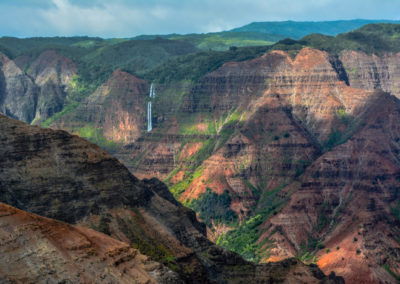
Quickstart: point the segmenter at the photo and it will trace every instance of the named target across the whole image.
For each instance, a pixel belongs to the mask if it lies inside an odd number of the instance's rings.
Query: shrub
[[[237,214],[230,209],[231,199],[227,190],[225,190],[220,196],[209,188],[207,188],[205,193],[198,198],[192,201],[189,206],[194,210],[199,213],[199,217],[210,227],[212,226],[211,221],[213,220],[216,222],[231,223],[237,220]]]

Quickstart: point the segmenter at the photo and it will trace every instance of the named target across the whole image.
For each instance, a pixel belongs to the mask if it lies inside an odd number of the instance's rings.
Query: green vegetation
[[[75,109],[79,106],[79,104],[78,102],[74,102],[67,105],[59,112],[55,114],[49,118],[40,125],[43,127],[48,127],[52,124],[59,118],[68,113],[69,113]]]
[[[200,166],[203,162],[205,160],[212,154],[215,146],[215,139],[208,139],[204,141],[203,140],[203,145],[195,155],[191,156],[188,160],[190,167],[194,168],[195,169]]]
[[[177,200],[178,200],[181,194],[188,188],[195,178],[200,177],[202,173],[202,169],[203,168],[199,167],[192,173],[185,173],[185,176],[183,180],[182,181],[171,186],[170,185],[170,190],[171,192]]]
[[[215,125],[214,121],[211,116],[210,113],[200,113],[196,115],[182,114],[181,114],[179,118],[179,133],[185,135],[208,134],[212,135],[217,133],[216,132]],[[201,125],[206,125],[206,128],[204,129],[201,128]],[[199,126],[198,124],[200,124],[200,128]]]
[[[359,28],[365,25],[375,23],[400,23],[399,21],[371,20],[340,20],[336,21],[305,22],[288,21],[274,22],[256,22],[231,30],[234,32],[255,32],[276,35],[280,35],[281,38],[288,38],[299,39],[309,34],[317,33],[334,36],[340,33],[348,32]]]
[[[138,249],[142,253],[148,256],[153,259],[161,262],[166,265],[170,268],[175,271],[181,269],[176,261],[174,254],[170,251],[158,240],[154,240],[149,237],[140,225],[144,223],[141,215],[137,213],[132,219],[123,219],[117,216],[117,223],[119,228],[128,238],[131,243],[132,247]]]
[[[73,46],[81,42],[90,41],[95,45],[104,43],[106,41],[104,39],[93,37],[38,37],[26,38],[22,39],[13,37],[0,37],[0,49],[3,48],[8,50],[9,52],[8,56],[13,58],[25,54],[30,51],[35,50],[42,49],[50,49],[56,47],[66,47]]]
[[[397,220],[400,220],[400,201],[399,201],[396,206],[392,207],[391,208],[392,214],[395,216]]]
[[[335,129],[331,129],[331,131],[329,135],[327,140],[324,142],[324,146],[326,149],[330,149],[337,145],[341,140],[342,136],[342,134],[339,130]]]
[[[243,114],[242,111],[238,110],[232,110],[226,115],[227,116],[222,118],[221,128],[218,133],[219,136],[217,144],[217,149],[221,148],[231,137],[233,133],[234,133],[236,128],[240,128],[242,124],[241,119]]]
[[[317,227],[318,232],[321,232],[326,226],[327,224],[328,226],[329,220],[328,216],[324,214],[321,214],[318,216]]]
[[[297,258],[306,263],[315,263],[317,262],[316,253],[320,250],[324,249],[325,245],[322,243],[316,238],[311,235],[310,234],[308,241],[306,242],[304,241],[300,243],[300,249],[298,253]],[[330,250],[325,250],[326,254],[330,252]]]
[[[362,51],[368,54],[382,54],[386,52],[391,52],[396,53],[400,51],[400,25],[396,24],[369,24],[357,30],[337,35],[336,37],[319,34],[311,34],[304,37],[300,40],[284,39],[272,46],[272,49],[288,51],[292,58],[301,49],[307,46],[326,51],[333,55],[337,55],[344,50]],[[348,70],[351,74],[357,70],[352,69]]]
[[[400,25],[390,24],[369,24],[357,30],[343,34],[341,34],[336,37],[324,36],[315,34],[304,37],[302,40],[305,44],[319,49],[327,51],[333,54],[337,54],[344,50],[349,50],[362,51],[372,55],[372,53],[379,54],[386,52],[400,52]]]
[[[260,246],[256,243],[259,238],[261,233],[259,227],[266,218],[261,214],[257,214],[242,224],[236,229],[230,231],[224,235],[220,236],[217,241],[217,244],[227,249],[234,251],[238,253],[247,260],[252,261],[259,261],[260,259],[256,253]]]
[[[217,244],[225,248],[236,252],[243,256],[246,260],[259,262],[262,256],[269,253],[267,250],[263,252],[258,250],[269,242],[268,238],[258,244],[256,244],[262,233],[259,227],[269,216],[280,209],[287,200],[281,198],[278,194],[285,186],[283,183],[282,185],[271,191],[265,192],[258,203],[260,209],[255,212],[255,215],[248,220],[239,225],[234,229],[219,237]]]
[[[29,73],[29,67],[33,61],[37,59],[44,51],[52,50],[71,59],[77,65],[79,77],[74,80],[79,83],[80,87],[78,93],[82,96],[92,93],[95,89],[107,80],[114,70],[120,69],[136,75],[143,74],[153,68],[162,64],[169,58],[196,52],[197,50],[193,45],[187,42],[170,40],[158,38],[150,40],[138,40],[110,39],[106,40],[98,38],[78,37],[62,38],[64,37],[44,38],[33,38],[21,39],[9,37],[2,37],[0,40],[0,51],[12,59],[18,56],[25,55],[29,60],[25,70]]]
[[[231,201],[228,191],[224,191],[220,196],[209,188],[207,188],[205,193],[204,193],[198,198],[193,200],[189,203],[189,207],[196,211],[199,215],[200,219],[204,221],[209,227],[212,227],[212,220],[216,223],[225,223],[229,224],[237,220],[237,215],[230,209]]]
[[[345,109],[343,108],[339,109],[338,108],[337,115],[337,116],[342,123],[346,126],[348,126],[350,122],[350,116],[347,114]]]
[[[400,283],[400,275],[398,275],[394,272],[391,269],[387,263],[383,264],[382,267],[394,278],[395,278],[398,283]]]
[[[279,40],[283,39],[283,37],[278,35],[273,35],[265,33],[253,32],[233,32],[225,31],[221,32],[202,34],[193,34],[181,35],[177,34],[165,35],[142,35],[134,38],[137,39],[146,40],[153,39],[160,37],[165,39],[181,41],[188,42],[196,46],[198,49],[206,51],[214,50],[215,51],[225,51],[235,47],[258,46],[270,45]]]
[[[109,226],[110,222],[111,224],[111,219],[106,216],[102,215],[100,219],[99,224],[97,228],[93,228],[105,234],[109,235],[111,234]]]
[[[133,74],[140,75],[161,64],[171,57],[192,53],[196,52],[196,48],[191,44],[184,42],[166,40],[166,39],[157,38],[153,40],[131,40],[125,41],[111,45],[106,45],[97,49],[81,58],[80,69],[80,73],[84,80],[90,82],[104,82],[115,69],[120,69]]]
[[[93,143],[94,143],[110,152],[111,153],[115,152],[115,151],[118,146],[116,142],[108,140],[104,137],[102,133],[102,129],[96,128],[90,125],[87,125],[77,130],[77,132],[80,137],[84,138]]]
[[[206,50],[225,51],[233,47],[258,46],[263,46],[272,44],[282,38],[275,36],[265,34],[250,32],[239,32],[235,33],[231,32],[220,32],[216,33],[184,35],[174,35],[167,38],[173,40],[180,40],[192,43],[199,49]]]
[[[316,252],[312,252],[306,251],[304,253],[304,247],[302,250],[303,252],[301,254],[297,255],[297,258],[304,263],[308,264],[313,263],[315,264],[317,261],[318,260],[316,256]],[[299,246],[302,247],[302,245]]]
[[[225,51],[204,51],[193,54],[171,58],[161,65],[142,75],[146,80],[159,83],[169,83],[177,81],[186,80],[196,82],[201,77],[207,73],[215,70],[220,67],[223,63],[233,61],[242,61],[255,58],[260,56],[271,48],[268,46],[262,46],[258,47],[244,47],[233,50]]]

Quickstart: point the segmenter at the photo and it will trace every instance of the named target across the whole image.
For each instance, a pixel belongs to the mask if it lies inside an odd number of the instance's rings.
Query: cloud
[[[153,34],[211,32],[229,29],[257,21],[298,20],[326,20],[364,18],[373,19],[399,19],[400,1],[396,0],[250,0],[246,1],[240,0],[116,0],[53,0],[49,1],[35,0],[1,0],[0,5],[0,35],[23,36],[62,36],[83,35],[107,37],[129,37],[141,34]]]

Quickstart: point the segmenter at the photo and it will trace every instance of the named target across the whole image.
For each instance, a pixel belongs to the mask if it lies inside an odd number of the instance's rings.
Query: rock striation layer
[[[0,251],[2,256],[0,262],[0,277],[3,283],[58,283],[63,282],[82,283],[182,283],[178,275],[159,263],[152,261],[137,250],[132,248],[126,243],[114,239],[106,235],[87,228],[74,226],[58,221],[42,217],[22,211],[0,202]]]
[[[108,140],[117,142],[128,143],[133,143],[142,133],[145,127],[145,120],[146,114],[145,99],[148,95],[149,86],[145,81],[120,70],[116,70],[107,81],[102,85],[92,94],[85,99],[75,110],[63,117],[61,121],[57,122],[55,126],[56,127],[68,130],[72,132],[78,131],[85,126],[89,125],[101,131],[102,136]]]
[[[95,145],[65,132],[31,126],[0,115],[1,172],[0,201],[30,212],[102,231],[119,240],[113,240],[101,234],[79,227],[75,227],[28,214],[3,205],[4,211],[12,213],[0,217],[7,230],[20,230],[25,222],[38,224],[39,228],[32,233],[32,239],[26,236],[21,239],[16,234],[13,243],[35,248],[39,240],[48,245],[44,251],[44,257],[55,257],[53,270],[35,271],[25,280],[34,281],[33,277],[40,279],[53,279],[51,275],[72,279],[85,278],[84,270],[80,275],[68,265],[59,271],[56,266],[62,259],[57,258],[58,253],[76,241],[77,245],[77,254],[87,254],[89,258],[84,260],[84,264],[91,260],[91,254],[87,251],[93,246],[106,250],[112,246],[126,247],[121,252],[122,260],[117,262],[123,267],[128,266],[118,277],[137,277],[158,279],[172,279],[178,274],[180,280],[189,283],[235,283],[255,278],[257,283],[264,283],[270,281],[303,281],[309,283],[342,283],[342,279],[332,275],[328,278],[315,266],[307,266],[295,259],[275,264],[256,265],[245,261],[238,255],[215,246],[205,236],[205,226],[197,221],[194,212],[178,203],[173,197],[166,186],[156,179],[140,181],[115,159]],[[157,270],[147,270],[141,266],[140,256],[130,258],[134,250],[128,249],[126,243],[148,256],[177,271],[176,275],[157,263]],[[65,230],[64,236],[72,236],[59,247],[54,251],[47,240],[59,232]],[[93,268],[106,266],[108,260],[114,259],[114,255],[101,259],[103,263],[97,263]],[[8,274],[7,270],[0,273],[12,280],[15,275]],[[46,227],[46,221],[52,224],[50,232],[40,226]],[[20,245],[13,247],[16,253],[10,253],[10,257],[15,257]],[[31,254],[32,260],[36,261],[39,255]],[[92,243],[80,240],[86,236]],[[47,249],[52,250],[54,255],[47,255]],[[129,270],[129,265],[138,263]],[[33,265],[32,270],[41,268]],[[1,243],[8,250],[7,244]],[[37,239],[33,234],[39,234]]]

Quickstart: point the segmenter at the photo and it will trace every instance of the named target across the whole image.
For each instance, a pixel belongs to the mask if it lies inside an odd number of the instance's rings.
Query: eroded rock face
[[[144,175],[151,173],[167,179],[173,185],[189,181],[179,198],[184,201],[200,198],[207,188],[221,195],[227,189],[232,199],[230,207],[241,219],[268,208],[268,196],[277,191],[282,211],[278,214],[273,206],[270,217],[260,228],[263,233],[258,243],[270,238],[274,243],[271,250],[270,242],[259,251],[269,255],[264,260],[278,260],[294,256],[304,251],[310,243],[320,241],[327,249],[315,249],[320,260],[319,264],[327,274],[332,270],[342,274],[350,281],[395,281],[383,267],[383,264],[398,274],[398,254],[399,240],[394,237],[399,227],[391,208],[398,207],[398,143],[397,138],[398,102],[396,98],[373,92],[377,89],[383,89],[397,96],[398,55],[373,56],[345,51],[338,58],[312,48],[304,48],[293,59],[285,52],[275,51],[250,61],[227,63],[217,70],[206,75],[185,98],[182,109],[184,115],[196,117],[193,124],[198,131],[205,122],[201,118],[210,115],[217,131],[194,141],[178,133],[181,121],[173,120],[168,126],[168,134],[153,140],[144,137],[139,144],[123,150],[139,163],[129,169]],[[217,141],[194,175],[188,177],[188,170],[193,164],[193,159],[209,139]],[[382,235],[366,230],[369,235],[353,243],[349,241],[363,234],[365,228],[382,228]],[[351,73],[353,66],[357,66],[359,71]],[[372,117],[378,121],[372,123]],[[343,253],[345,260],[339,257]]]
[[[175,267],[181,280],[188,283],[223,283],[251,279],[257,274],[259,284],[277,279],[292,281],[302,280],[311,283],[341,283],[341,278],[324,276],[317,267],[309,267],[297,261],[271,265],[255,265],[245,261],[235,253],[228,252],[212,244],[205,236],[205,226],[197,221],[193,211],[184,207],[177,202],[165,186],[157,180],[148,180],[140,181],[133,176],[114,158],[96,146],[66,132],[34,127],[0,115],[1,171],[0,200],[35,213],[95,228],[101,230],[122,241],[133,245],[143,253]],[[88,254],[87,249],[93,247],[107,251],[111,246],[124,247],[119,253],[122,257],[121,267],[129,266],[130,261],[138,261],[139,265],[127,270],[120,276],[123,280],[139,272],[139,279],[150,277],[154,279],[174,279],[175,275],[159,266],[154,270],[148,271],[145,265],[141,271],[140,257],[132,257],[133,251],[124,244],[89,230],[61,224],[54,221],[47,221],[54,224],[54,229],[60,228],[64,237],[69,237],[58,250],[66,249],[73,242],[86,244],[93,237],[93,242],[88,245],[78,245],[76,253]],[[56,243],[49,244],[49,238],[57,235],[58,230],[48,232],[39,226],[39,238],[25,245],[35,247],[39,241],[46,245],[46,255],[49,248],[56,258],[59,252],[51,249]],[[21,221],[8,219],[12,214],[0,218],[11,230],[17,230]],[[86,274],[77,275],[73,266],[68,266],[62,272],[56,271],[55,275],[65,276],[70,268],[73,272],[68,277],[78,279]],[[40,218],[18,211],[23,217],[24,222],[45,222]],[[103,261],[113,260],[118,254],[104,258]],[[52,267],[57,270],[56,266],[62,259],[57,258]],[[17,210],[6,207],[5,211],[15,212]],[[16,235],[16,243],[21,242],[20,235]],[[53,277],[36,273],[37,277]],[[35,262],[39,256],[32,254],[32,258]],[[99,267],[108,265],[104,263],[96,263]]]
[[[71,82],[73,77],[76,73],[76,69],[71,60],[52,51],[45,51],[30,65],[28,74],[24,72],[30,59],[25,57],[18,58],[14,61],[9,59],[3,55],[0,55],[0,63],[1,67],[0,84],[0,96],[1,112],[10,116],[26,122],[38,124],[58,112],[62,110],[67,96],[68,91],[71,87]]]
[[[203,162],[201,175],[197,176],[181,196],[182,200],[196,199],[209,188],[221,194],[227,189],[233,197],[231,208],[240,216],[246,215],[257,206],[262,207],[262,204],[257,204],[265,193],[283,185],[301,172],[307,164],[311,163],[317,156],[320,150],[313,142],[308,132],[293,117],[290,112],[290,107],[280,103],[279,97],[268,97],[241,129],[235,134],[218,150]],[[284,159],[281,157],[289,157]]]
[[[0,55],[0,111],[8,116],[27,122],[32,121],[35,115],[36,102],[37,102],[38,89],[29,77],[11,60],[1,54]]]
[[[0,276],[3,283],[26,282],[46,283],[50,282],[109,283],[148,283],[183,283],[177,274],[161,264],[151,260],[137,250],[130,247],[128,243],[121,242],[103,234],[87,228],[74,226],[58,221],[25,212],[4,204],[0,202],[0,251],[2,256],[0,262]]]
[[[342,63],[325,52],[310,48],[303,48],[293,60],[287,53],[280,51],[274,51],[251,61],[227,63],[217,70],[206,75],[194,89],[186,101],[185,108],[189,111],[199,111],[204,110],[216,112],[225,112],[238,107],[243,107],[254,111],[263,101],[263,97],[279,94],[281,104],[289,106],[293,109],[292,113],[301,121],[319,142],[326,140],[334,124],[338,111],[342,110],[349,115],[354,115],[371,93],[360,88],[354,89],[348,86],[346,80],[343,76],[344,68],[336,66]]]
[[[308,165],[318,151],[329,139],[329,135],[334,131],[345,131],[352,120],[360,113],[371,92],[349,87],[343,79],[344,67],[338,68],[338,60],[321,51],[304,47],[293,60],[286,52],[274,51],[256,59],[243,62],[227,63],[217,70],[206,75],[184,99],[183,110],[185,114],[201,117],[203,113],[211,113],[211,123],[216,125],[216,135],[203,136],[199,139],[212,139],[216,141],[227,132],[242,138],[228,140],[229,145],[220,145],[228,152],[237,147],[235,140],[245,140],[246,147],[239,151],[247,161],[235,160],[235,154],[219,154],[215,151],[218,147],[214,148],[204,167],[209,168],[213,162],[221,167],[226,157],[229,165],[217,174],[212,169],[214,175],[222,178],[229,167],[233,167],[229,176],[235,175],[248,180],[255,186],[260,183],[260,178],[282,161],[282,156],[287,157],[284,164],[271,172],[287,172],[284,168],[294,171],[300,172],[298,162]],[[147,174],[156,175],[161,178],[166,178],[171,171],[177,168],[184,168],[187,163],[175,158],[181,155],[180,150],[185,148],[185,140],[194,140],[189,136],[178,134],[180,122],[172,121],[167,134],[160,134],[156,145],[151,141],[157,134],[139,139],[139,143],[120,152],[132,152],[131,156],[115,154],[128,164],[129,159],[140,160],[136,165],[129,169],[143,177]],[[239,181],[232,185],[217,186],[216,191],[221,192],[232,187],[234,192],[250,192],[250,188]],[[186,196],[190,196],[192,191],[204,192],[205,187],[197,183],[191,186]],[[283,179],[273,179],[266,190],[282,185]],[[237,112],[240,119],[231,126],[225,126]],[[276,139],[267,150],[271,139]],[[248,172],[240,170],[244,165]],[[266,158],[268,151],[273,155]],[[304,129],[297,134],[299,127]],[[276,149],[282,149],[277,154]],[[245,199],[242,193],[241,199]]]
[[[145,100],[149,87],[146,82],[120,71],[115,71],[111,78],[74,111],[59,120],[51,126],[75,132],[87,124],[101,130],[106,139],[125,143],[115,154],[134,173],[141,178],[154,176],[168,181],[172,188],[182,182],[179,194],[182,201],[196,199],[209,189],[218,194],[228,191],[231,199],[230,207],[241,220],[269,209],[268,220],[259,228],[263,233],[258,243],[269,238],[274,241],[274,247],[263,247],[269,257],[264,259],[275,260],[295,256],[314,240],[319,240],[330,249],[330,253],[318,252],[319,264],[327,274],[333,269],[351,281],[393,280],[381,265],[387,265],[398,274],[398,240],[394,237],[399,224],[386,221],[394,218],[390,208],[398,206],[397,155],[397,109],[384,110],[375,125],[369,119],[382,111],[374,108],[383,103],[396,106],[397,100],[384,97],[376,101],[373,90],[382,89],[398,96],[398,55],[388,54],[380,57],[347,51],[336,57],[315,49],[304,48],[293,58],[283,51],[274,51],[252,60],[228,63],[200,79],[191,91],[184,94],[181,108],[163,112],[156,105],[158,125],[150,134],[143,134],[145,115]],[[51,217],[64,218],[89,226],[99,226],[120,239],[127,241],[138,235],[146,235],[146,252],[153,251],[147,242],[161,242],[166,251],[161,257],[169,258],[169,251],[174,251],[174,256],[185,261],[186,267],[197,266],[203,261],[195,255],[210,245],[204,237],[205,227],[195,222],[194,212],[182,210],[165,191],[157,191],[154,183],[135,180],[109,157],[96,159],[89,165],[79,162],[91,153],[64,132],[49,139],[37,134],[12,141],[19,147],[6,153],[21,152],[28,156],[39,149],[53,149],[51,139],[62,145],[64,140],[80,151],[77,160],[69,154],[40,154],[51,160],[48,164],[35,157],[29,159],[29,164],[16,158],[5,164],[9,168],[15,164],[24,171],[3,170],[7,177],[3,183],[21,190],[32,183],[44,183],[49,189],[54,183],[57,192],[68,192],[55,198],[52,192],[42,199],[53,205],[49,211]],[[360,228],[382,227],[383,235],[370,233],[354,244],[350,241],[355,234],[364,236]],[[41,68],[39,63],[35,72],[38,82],[45,82],[40,78],[54,78],[53,68]],[[65,156],[68,163],[62,164],[61,177],[42,178],[44,173],[59,166],[59,160]],[[33,194],[18,195],[14,192],[4,191],[4,197],[17,206],[17,200],[30,199]],[[135,183],[136,194],[115,182],[116,176],[126,183]],[[344,265],[335,247],[340,246],[349,258]],[[7,78],[0,76],[0,91],[7,87]],[[207,273],[206,269],[192,276],[201,281]],[[30,205],[44,212],[45,204],[35,202]],[[62,215],[71,206],[77,212],[68,217]],[[28,178],[22,182],[8,177],[23,177],[26,170]],[[136,199],[146,201],[146,208],[136,204]],[[364,271],[362,278],[357,278],[353,271]],[[389,253],[391,257],[372,262]],[[124,207],[134,203],[135,211]],[[276,204],[271,201],[270,195],[280,201]],[[56,204],[57,198],[69,207]],[[357,210],[368,206],[371,211]],[[132,226],[132,218],[140,226]],[[29,146],[20,142],[27,139]],[[117,200],[117,196],[123,196],[123,201]],[[59,180],[67,185],[60,187]],[[319,216],[328,216],[328,221]],[[95,193],[98,187],[101,195]],[[345,269],[346,265],[355,269]]]
[[[37,107],[34,122],[35,124],[39,124],[56,113],[62,110],[67,97],[68,91],[72,89],[71,83],[75,75],[76,77],[76,68],[74,63],[70,59],[58,54],[54,51],[49,50],[42,53],[29,67],[29,75],[33,78],[36,85],[41,89],[37,99]]]
[[[397,274],[399,270],[400,248],[398,236],[398,222],[393,216],[391,210],[398,205],[398,180],[400,173],[400,163],[398,154],[400,150],[399,138],[400,134],[400,102],[393,96],[379,92],[368,104],[368,108],[363,116],[359,131],[345,143],[334,148],[324,154],[309,166],[304,174],[300,188],[292,196],[289,203],[282,211],[264,224],[266,231],[264,237],[276,231],[274,238],[277,242],[277,247],[272,254],[281,255],[279,247],[290,248],[285,251],[301,251],[301,246],[307,246],[314,239],[324,243],[329,251],[318,253],[320,267],[326,272],[330,269],[345,277],[346,281],[372,283],[396,281],[381,267],[386,264]],[[352,271],[363,271],[356,274]]]
[[[78,130],[88,124],[92,125],[98,129],[102,129],[102,133],[106,139],[117,142],[128,143],[133,143],[144,132],[146,117],[146,105],[145,98],[148,96],[149,86],[144,80],[139,79],[134,76],[120,70],[116,70],[111,76],[108,81],[101,86],[83,102],[70,114],[64,117],[61,121],[57,122],[56,127],[73,131]]]
[[[29,67],[29,75],[34,78],[35,82],[38,86],[42,86],[48,82],[49,80],[61,87],[67,88],[76,74],[76,68],[74,63],[70,59],[58,54],[55,51],[49,50],[42,53]]]
[[[383,56],[369,55],[361,52],[351,51],[345,51],[341,53],[340,58],[347,73],[350,86],[360,89],[372,90],[379,89],[392,94],[399,98],[400,95],[400,84],[399,80],[400,72],[400,54],[387,54]]]

